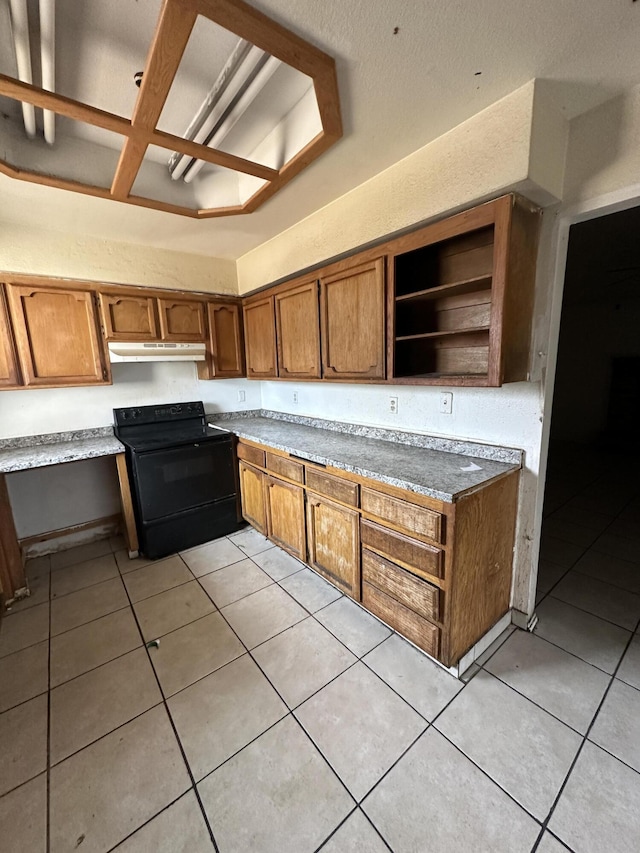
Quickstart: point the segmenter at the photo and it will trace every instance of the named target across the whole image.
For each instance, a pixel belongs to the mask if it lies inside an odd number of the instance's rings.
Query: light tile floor
[[[495,853],[627,852],[640,849],[640,506],[631,477],[593,457],[588,462],[565,453],[550,474],[539,588],[539,624],[534,634],[509,630],[481,659],[476,676],[464,685],[293,558],[250,529],[155,563],[129,560],[117,538],[30,562],[32,597],[12,608],[0,632],[0,822],[3,853],[122,852],[126,853],[314,853],[382,852]]]

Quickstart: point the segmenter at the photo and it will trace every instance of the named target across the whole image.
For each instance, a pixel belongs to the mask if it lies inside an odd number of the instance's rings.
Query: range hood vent
[[[132,342],[110,342],[108,346],[110,362],[115,363],[134,362],[181,361],[204,361],[206,350],[205,343],[178,343],[162,342],[154,343]]]

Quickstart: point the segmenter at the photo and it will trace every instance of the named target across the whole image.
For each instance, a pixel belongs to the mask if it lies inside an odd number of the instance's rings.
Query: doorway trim
[[[546,373],[543,385],[543,415],[539,465],[538,488],[535,510],[535,535],[537,540],[535,572],[532,572],[529,593],[529,612],[534,615],[542,525],[544,497],[545,493],[553,398],[557,365],[568,246],[570,229],[572,225],[640,206],[640,183],[634,183],[625,188],[560,207],[557,213],[557,219],[552,231],[549,253],[550,262],[553,266],[552,281],[549,294]]]

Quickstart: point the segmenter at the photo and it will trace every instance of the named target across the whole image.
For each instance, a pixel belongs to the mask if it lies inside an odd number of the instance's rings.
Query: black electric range
[[[220,428],[208,426],[202,401],[114,409],[114,434],[125,445],[128,469],[131,480],[136,521],[141,552],[150,558],[157,558],[195,546],[238,529],[241,525],[238,504],[237,470],[233,434]]]

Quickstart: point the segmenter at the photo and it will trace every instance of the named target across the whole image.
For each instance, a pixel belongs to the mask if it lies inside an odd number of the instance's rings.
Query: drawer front
[[[443,542],[444,527],[442,515],[438,512],[362,487],[361,492],[361,506],[364,511],[376,516],[410,532],[424,536],[439,542]]]
[[[361,536],[362,544],[369,547],[396,562],[403,564],[412,571],[422,576],[426,575],[439,578],[443,576],[444,555],[442,551],[435,547],[390,530],[375,523],[363,519],[361,523]]]
[[[440,613],[440,590],[372,552],[363,548],[362,557],[362,574],[363,580],[376,587],[424,618],[438,621]]]
[[[404,606],[368,582],[362,582],[362,602],[365,607],[420,648],[434,657],[438,657],[440,636],[440,629],[435,625]]]
[[[258,448],[239,442],[237,446],[237,457],[260,467],[265,467],[265,452]]]
[[[273,472],[296,482],[304,483],[304,472],[303,465],[290,459],[266,451],[266,467]]]
[[[312,468],[306,467],[306,483],[308,487],[321,494],[328,497],[333,498],[343,503],[356,507],[358,506],[358,485]]]

